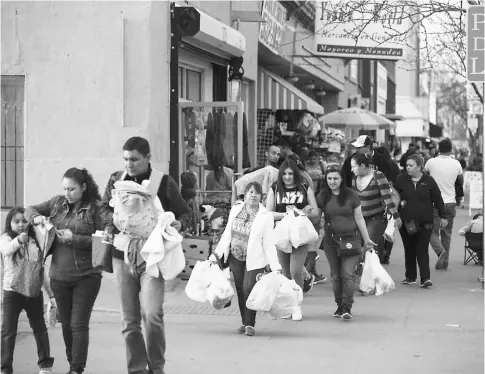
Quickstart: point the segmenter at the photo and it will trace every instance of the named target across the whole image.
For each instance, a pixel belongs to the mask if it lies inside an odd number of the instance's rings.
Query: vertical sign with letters
[[[467,79],[471,82],[485,82],[485,5],[472,5],[468,7],[467,16]]]

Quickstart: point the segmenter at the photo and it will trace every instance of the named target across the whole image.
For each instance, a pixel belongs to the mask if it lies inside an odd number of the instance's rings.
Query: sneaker
[[[327,280],[327,277],[323,276],[325,275],[319,274],[313,274],[314,276],[314,284],[318,284],[323,282]]]
[[[446,267],[447,269],[447,258],[448,260],[447,252],[444,250],[439,254],[438,259],[435,265],[435,269],[438,270],[444,270]]]
[[[343,307],[342,310],[342,316],[341,318],[345,320],[349,320],[352,319],[351,309],[348,307]]]
[[[292,320],[295,321],[301,321],[303,317],[301,307],[297,307],[297,309],[292,314]]]
[[[255,328],[251,326],[246,326],[245,329],[245,334],[248,336],[254,336],[255,334]]]
[[[311,291],[313,287],[315,279],[315,276],[312,274],[310,274],[310,278],[306,280],[304,280],[303,289],[303,293],[307,293]]]
[[[433,285],[432,281],[428,279],[428,280],[425,281],[421,283],[421,288],[427,288],[432,286]]]
[[[39,372],[39,374],[48,374],[53,372],[52,369],[52,367],[48,368],[41,368]]]
[[[407,285],[412,285],[416,284],[416,280],[414,280],[406,278],[406,279],[402,281],[402,284]]]
[[[236,333],[243,334],[244,334],[246,330],[246,326],[243,325],[236,330],[238,332]]]
[[[333,313],[333,317],[338,318],[342,318],[343,309],[342,306],[338,306],[337,310]]]

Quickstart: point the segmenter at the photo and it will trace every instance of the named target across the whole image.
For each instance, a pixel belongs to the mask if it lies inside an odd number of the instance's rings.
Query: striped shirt
[[[391,214],[395,218],[399,217],[396,207],[391,198],[391,188],[387,179],[383,173],[379,171],[375,171],[373,177],[367,187],[365,187],[362,191],[358,190],[356,183],[356,178],[353,178],[352,185],[353,189],[358,192],[361,204],[363,217],[366,218],[372,217],[376,215],[383,214],[387,209],[387,213]]]

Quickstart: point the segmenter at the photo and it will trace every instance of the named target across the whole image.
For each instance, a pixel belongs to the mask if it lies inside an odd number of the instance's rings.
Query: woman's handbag
[[[11,286],[12,290],[26,297],[38,297],[41,293],[43,283],[44,273],[43,258],[42,253],[39,249],[38,255],[38,259],[34,261],[29,260],[28,249],[23,257],[18,251],[17,263],[15,267]]]
[[[409,220],[403,222],[407,232],[410,236],[416,235],[419,231],[419,226],[417,223],[416,219],[413,218]]]
[[[356,231],[355,233],[347,234],[336,234],[332,233],[332,238],[337,244],[337,252],[340,257],[360,255],[362,251],[362,239],[360,233]]]
[[[98,232],[92,235],[92,260],[93,268],[104,271],[109,273],[113,273],[112,258],[113,245],[105,240],[106,232],[101,236]]]

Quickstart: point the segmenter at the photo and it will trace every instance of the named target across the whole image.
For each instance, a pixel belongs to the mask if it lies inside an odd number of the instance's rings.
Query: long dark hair
[[[298,190],[304,194],[306,194],[306,190],[301,180],[300,174],[300,170],[296,162],[292,159],[287,159],[280,165],[277,183],[277,191],[280,197],[280,202],[283,199],[285,191],[285,185],[283,181],[283,174],[286,169],[289,168],[292,170],[295,184]]]
[[[330,173],[338,173],[342,180],[340,187],[340,192],[337,196],[337,201],[339,206],[343,206],[349,197],[351,189],[347,188],[346,185],[345,176],[340,166],[336,165],[330,165],[327,169],[324,177],[323,184],[323,188],[320,193],[323,195],[323,208],[325,212],[326,206],[331,199],[333,194],[329,186],[328,187],[327,175]]]
[[[11,209],[8,213],[5,220],[5,225],[3,234],[8,235],[12,240],[16,238],[19,234],[13,231],[11,226],[11,222],[15,216],[19,213],[23,215],[25,214],[25,208],[17,206]],[[34,239],[39,249],[40,247],[38,243],[34,233],[33,226],[29,223],[27,227],[27,232],[26,232],[29,237]],[[20,255],[19,251],[16,251],[12,257],[13,264],[17,264],[17,259]]]
[[[69,169],[64,173],[63,178],[72,179],[81,186],[86,183],[86,189],[83,193],[82,197],[82,201],[86,203],[94,203],[101,200],[99,189],[92,176],[86,169],[79,169],[75,167]]]

